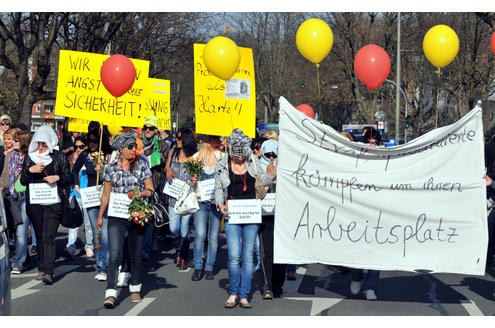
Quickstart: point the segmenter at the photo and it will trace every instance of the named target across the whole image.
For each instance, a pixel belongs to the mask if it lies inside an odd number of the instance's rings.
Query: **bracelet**
[[[154,192],[153,190],[149,189],[144,189],[150,191],[150,193],[151,193],[149,197],[152,197]]]

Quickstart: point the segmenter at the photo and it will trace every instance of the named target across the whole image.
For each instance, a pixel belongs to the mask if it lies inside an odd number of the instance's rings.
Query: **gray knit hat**
[[[129,145],[136,144],[136,134],[134,133],[122,133],[124,134],[120,134],[115,137],[112,144],[112,148],[116,150],[121,150]]]
[[[246,158],[250,156],[251,152],[251,139],[244,134],[243,131],[236,127],[231,134],[227,139],[228,150],[230,156],[242,156]]]

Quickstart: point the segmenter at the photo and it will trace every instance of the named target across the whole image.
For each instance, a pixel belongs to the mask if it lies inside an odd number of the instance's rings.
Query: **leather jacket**
[[[50,155],[52,162],[46,166],[44,172],[38,173],[32,173],[28,171],[30,167],[36,164],[28,155],[26,155],[22,168],[20,179],[21,185],[27,186],[31,183],[44,183],[43,178],[48,175],[57,175],[61,178],[57,183],[59,199],[64,199],[64,194],[63,192],[64,188],[67,196],[70,192],[70,185],[73,184],[73,177],[70,170],[70,166],[66,156],[60,151],[55,150]],[[29,206],[29,188],[26,188],[26,201]]]

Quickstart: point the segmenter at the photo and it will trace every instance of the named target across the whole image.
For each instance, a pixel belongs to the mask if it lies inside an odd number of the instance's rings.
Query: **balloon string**
[[[372,89],[371,92],[371,116],[370,125],[373,125],[374,121],[374,109],[375,111],[374,107],[375,103],[374,98],[374,89]]]
[[[435,128],[438,128],[438,119],[439,113],[438,109],[439,105],[439,97],[440,79],[440,68],[438,68],[437,72],[436,70],[437,77],[436,96],[436,100],[435,105],[436,109],[435,120]]]
[[[319,64],[316,64],[317,82],[317,92],[318,110],[318,118],[321,122],[322,120],[320,107],[321,105],[321,98],[320,83],[319,66]]]

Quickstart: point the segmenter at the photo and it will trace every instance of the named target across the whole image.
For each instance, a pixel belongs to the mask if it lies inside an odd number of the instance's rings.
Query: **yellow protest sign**
[[[144,122],[144,118],[149,115],[154,115],[158,118],[159,122],[158,128],[162,130],[171,130],[171,122],[170,99],[170,81],[168,80],[152,78],[148,78],[148,84],[145,93],[145,100],[143,106],[141,107],[142,117],[140,122]]]
[[[228,136],[234,128],[240,128],[249,138],[255,138],[256,110],[256,100],[254,66],[252,49],[239,47],[241,55],[241,59],[239,67],[237,71],[232,78],[226,81],[217,78],[208,71],[203,60],[203,53],[205,44],[194,44],[194,75],[195,97],[196,132],[200,134],[208,134],[220,136]]]
[[[117,124],[123,126],[134,126],[137,120],[141,119],[141,105],[144,100],[144,91],[148,83],[149,61],[131,59],[136,69],[136,79],[131,89],[124,95],[117,99],[108,92],[103,85],[100,78],[100,72],[103,62],[111,56],[107,55],[83,52],[60,50],[59,71],[57,85],[57,96],[55,104],[55,115],[70,117],[107,123]]]
[[[68,121],[68,129],[66,129],[70,132],[84,132],[84,133],[88,132],[88,127],[90,122],[91,121],[82,119],[74,118],[69,118]]]

